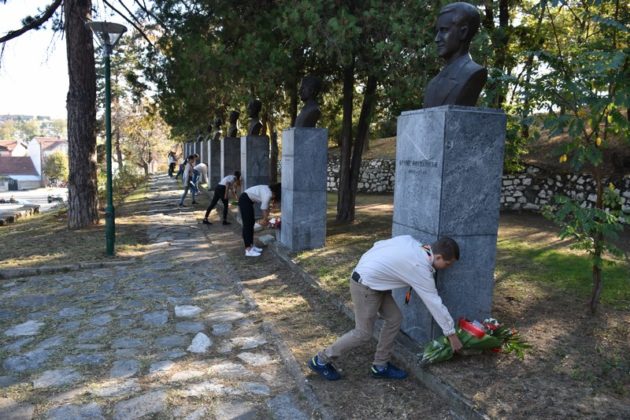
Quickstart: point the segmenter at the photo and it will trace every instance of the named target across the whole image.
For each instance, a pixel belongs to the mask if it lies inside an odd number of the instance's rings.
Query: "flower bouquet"
[[[462,318],[459,321],[456,333],[463,345],[462,354],[467,355],[480,354],[485,351],[510,353],[514,352],[520,359],[524,359],[524,351],[532,347],[521,338],[517,330],[502,325],[495,318],[488,318],[481,323],[478,321],[470,321]],[[425,365],[448,360],[452,358],[454,353],[447,336],[442,336],[428,343],[425,347],[420,364]]]
[[[277,229],[280,229],[281,225],[281,222],[280,217],[271,217],[273,218],[269,219],[269,227]]]

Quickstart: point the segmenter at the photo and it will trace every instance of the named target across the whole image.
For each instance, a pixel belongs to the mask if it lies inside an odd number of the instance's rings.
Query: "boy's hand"
[[[460,352],[463,347],[463,346],[460,340],[457,335],[458,334],[454,334],[447,336],[448,339],[454,352]]]

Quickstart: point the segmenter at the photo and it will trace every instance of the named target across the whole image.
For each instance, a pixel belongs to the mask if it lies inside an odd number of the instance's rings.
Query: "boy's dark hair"
[[[460,254],[459,247],[456,241],[449,237],[442,237],[432,244],[431,245],[432,250],[434,254],[438,254],[442,256],[445,260],[449,261],[453,259],[459,260]]]
[[[281,202],[281,183],[277,183],[269,185],[269,187],[274,197],[274,199],[277,203]]]
[[[241,175],[241,172],[240,171],[236,171],[235,170],[234,175],[237,179],[240,179]]]

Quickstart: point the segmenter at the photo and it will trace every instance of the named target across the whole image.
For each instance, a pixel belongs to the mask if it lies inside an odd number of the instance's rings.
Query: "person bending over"
[[[209,206],[206,211],[203,221],[203,224],[211,225],[212,224],[208,219],[209,215],[220,199],[223,204],[223,225],[228,225],[231,223],[227,221],[228,207],[228,194],[231,190],[235,200],[239,199],[236,192],[240,184],[240,178],[241,174],[239,171],[235,171],[233,175],[229,175],[225,177],[219,182],[215,188],[213,198]]]
[[[252,257],[257,257],[261,255],[263,249],[254,246],[254,227],[255,223],[254,208],[254,203],[260,203],[260,207],[262,211],[262,218],[259,225],[265,226],[268,224],[269,214],[269,210],[272,202],[279,203],[281,199],[281,184],[277,183],[270,185],[257,185],[247,189],[239,197],[238,205],[242,220],[242,232],[245,248],[245,256]]]
[[[420,297],[435,320],[448,338],[454,351],[461,350],[462,344],[456,334],[454,321],[437,292],[434,277],[435,270],[449,268],[459,257],[459,246],[452,238],[444,237],[429,245],[424,245],[409,235],[404,235],[377,242],[363,255],[355,268],[349,281],[355,317],[355,328],[339,338],[330,346],[313,356],[308,364],[311,370],[328,380],[336,380],[341,378],[332,362],[352,349],[371,340],[374,324],[378,316],[384,319],[370,372],[376,378],[404,379],[408,374],[390,363],[395,338],[402,324],[402,314],[392,296],[392,290],[401,287],[412,287]]]

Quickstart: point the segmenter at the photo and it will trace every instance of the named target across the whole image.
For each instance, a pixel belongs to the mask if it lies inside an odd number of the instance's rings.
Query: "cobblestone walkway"
[[[244,296],[237,280],[228,276],[218,252],[205,238],[191,211],[178,211],[171,179],[158,178],[152,185],[151,224],[147,229],[152,246],[149,254],[136,262],[59,274],[19,278],[0,283],[0,419],[110,419],[163,418],[201,419],[206,418],[264,418],[295,419],[310,418],[311,409],[300,394],[272,338],[263,328],[260,314]]]

